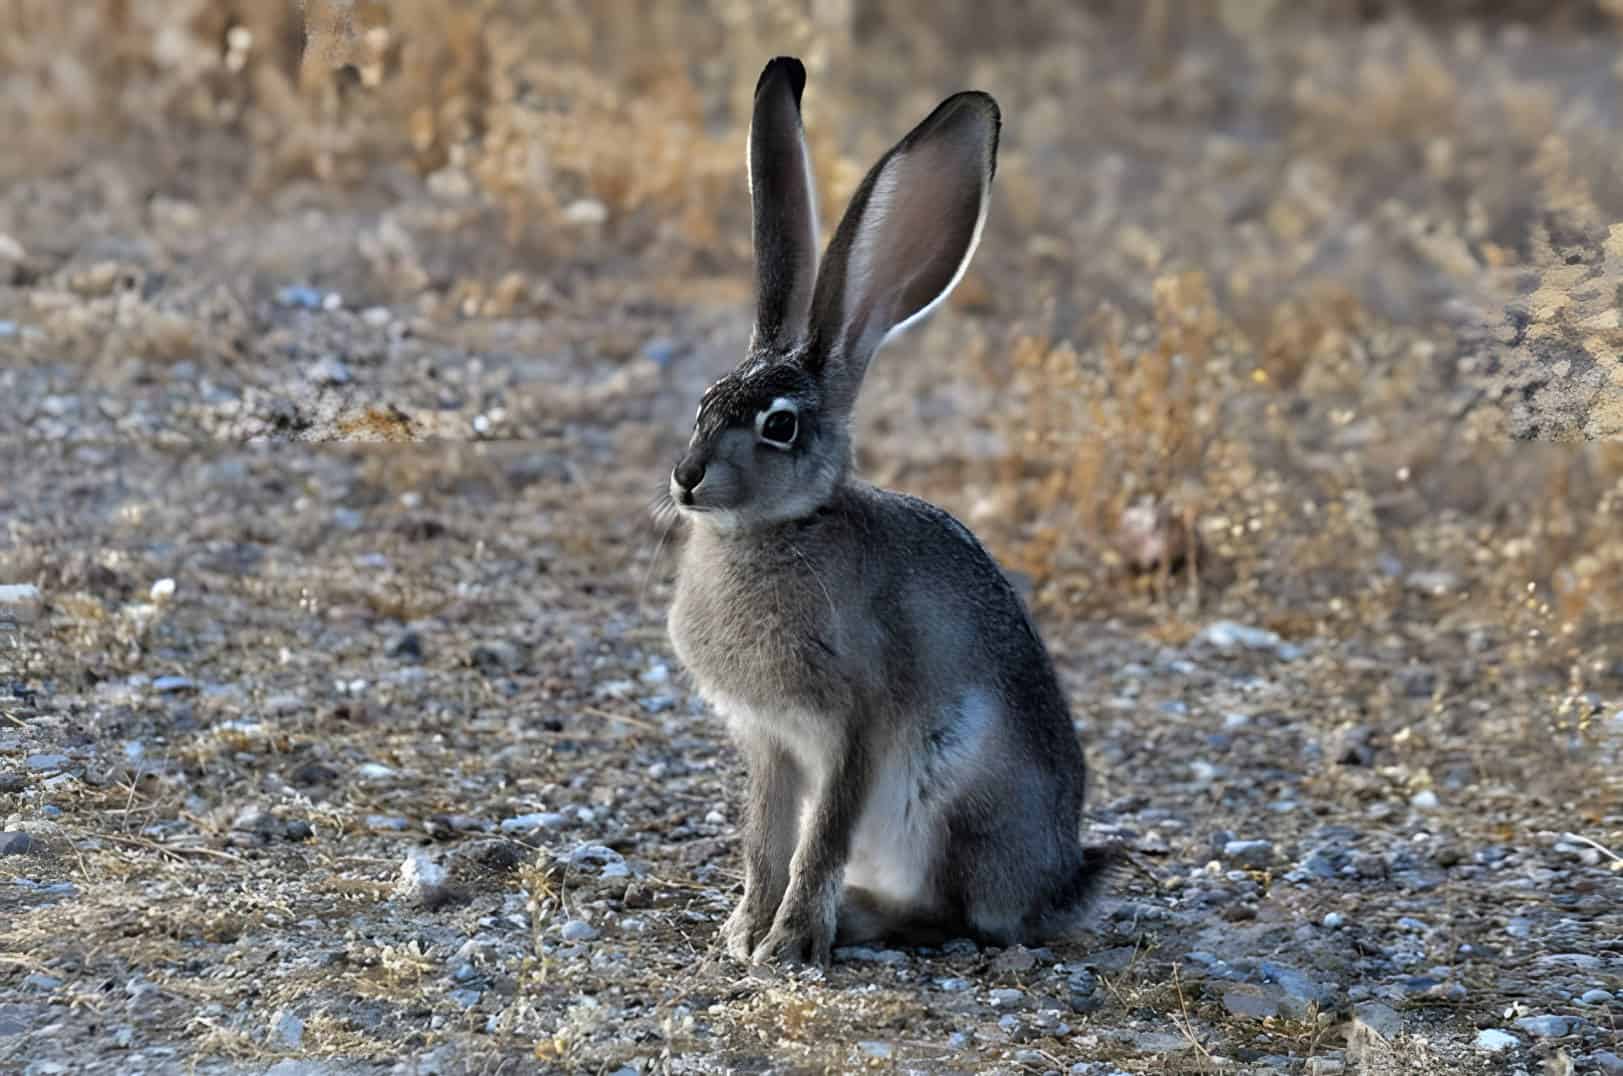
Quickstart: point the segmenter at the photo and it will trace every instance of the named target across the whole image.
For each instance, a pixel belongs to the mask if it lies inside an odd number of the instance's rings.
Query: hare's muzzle
[[[704,479],[706,468],[705,460],[689,454],[678,462],[672,472],[672,480],[676,490],[676,499],[683,504],[692,504],[692,492]]]

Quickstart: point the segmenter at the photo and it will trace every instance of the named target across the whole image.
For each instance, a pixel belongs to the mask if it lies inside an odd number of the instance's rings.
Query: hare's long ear
[[[779,57],[765,65],[756,87],[749,139],[748,173],[752,201],[757,302],[756,342],[783,349],[799,339],[806,329],[817,265],[818,229],[813,178],[801,123],[800,102],[806,79],[805,69],[797,58]]]
[[[822,262],[813,303],[811,328],[815,342],[808,362],[819,368],[833,402],[851,406],[872,355],[889,336],[922,317],[945,298],[963,275],[980,237],[987,210],[1000,130],[1000,112],[993,98],[982,92],[963,92],[947,99],[874,165],[854,195]]]

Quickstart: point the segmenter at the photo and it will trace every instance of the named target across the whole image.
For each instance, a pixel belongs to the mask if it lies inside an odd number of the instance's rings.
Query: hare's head
[[[799,113],[805,68],[791,57],[769,62],[756,85],[748,158],[754,225],[756,320],[748,355],[734,371],[712,385],[702,397],[687,450],[671,472],[670,493],[679,508],[721,528],[747,528],[799,518],[825,505],[850,468],[850,417],[866,369],[874,353],[891,336],[924,317],[949,294],[969,263],[984,224],[1001,123],[996,101],[982,92],[964,92],[948,98],[874,165],[857,190],[819,266],[816,197]]]

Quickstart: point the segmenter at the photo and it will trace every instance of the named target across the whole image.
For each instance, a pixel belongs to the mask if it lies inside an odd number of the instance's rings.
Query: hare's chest
[[[820,587],[814,574],[793,572],[772,562],[752,565],[750,571],[731,567],[717,571],[684,560],[667,624],[678,658],[694,679],[701,694],[743,734],[769,715],[793,712],[813,714],[832,708],[831,690],[840,680],[831,665],[837,652],[840,626],[833,595]]]

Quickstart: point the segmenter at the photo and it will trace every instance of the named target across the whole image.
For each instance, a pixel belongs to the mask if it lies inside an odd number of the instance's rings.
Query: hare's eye
[[[760,429],[762,439],[779,446],[788,446],[792,444],[798,432],[798,416],[793,410],[784,408],[771,411],[764,417]]]

